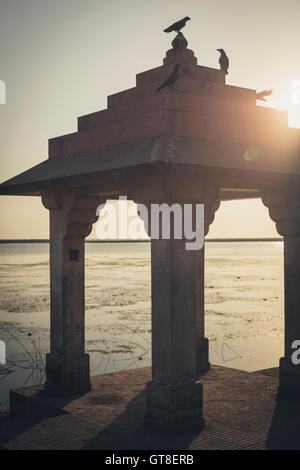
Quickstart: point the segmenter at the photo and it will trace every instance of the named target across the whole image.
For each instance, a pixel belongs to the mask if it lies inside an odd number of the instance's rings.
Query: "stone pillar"
[[[300,234],[297,236],[284,236],[284,276],[285,298],[285,337],[284,356],[280,360],[280,375],[279,394],[282,395],[296,396],[300,399],[300,364],[294,364],[292,359],[296,349],[292,347],[294,340],[300,341]]]
[[[74,394],[87,392],[90,388],[89,355],[84,352],[84,238],[91,232],[92,224],[97,220],[96,209],[100,202],[99,198],[92,196],[77,196],[73,193],[65,193],[61,195],[45,194],[43,198],[43,203],[50,211],[50,281],[51,297],[50,340],[50,353],[46,355],[46,380],[45,389],[57,394]]]
[[[187,250],[185,237],[174,237],[174,227],[171,222],[170,238],[165,240],[161,233],[159,239],[154,238],[150,221],[146,215],[148,223],[146,229],[151,237],[152,287],[152,381],[147,384],[147,406],[145,420],[145,425],[173,432],[200,428],[205,424],[202,416],[203,398],[203,385],[195,382],[199,371],[207,370],[209,366],[208,357],[208,342],[204,335],[204,250]],[[179,204],[184,214],[184,204],[192,204],[190,215],[195,213],[196,204],[204,204],[204,234],[208,232],[208,227],[214,217],[214,212],[217,208],[216,200],[219,192],[214,182],[200,178],[191,173],[169,166],[161,173],[154,174],[143,180],[143,184],[135,187],[132,197],[138,205],[141,201],[147,207],[149,215],[154,204],[162,204],[167,203],[170,209],[173,204]],[[144,221],[142,206],[137,208]],[[181,233],[185,234],[185,227]]]
[[[209,358],[209,342],[205,335],[205,246],[200,250],[194,252],[195,258],[196,280],[196,370],[197,374],[207,371],[210,367]]]
[[[294,340],[300,340],[300,214],[298,202],[299,198],[297,193],[291,193],[289,189],[284,192],[279,192],[273,193],[269,191],[263,195],[263,202],[269,209],[270,216],[276,223],[278,233],[284,237],[284,278],[285,300],[284,323],[284,356],[280,358],[279,371],[279,385],[278,394],[281,396],[295,396],[300,398],[300,364],[293,363],[293,355],[299,347],[295,348],[292,347]]]
[[[196,258],[195,262],[196,274],[196,347],[196,369],[198,375],[206,371],[210,368],[209,357],[209,342],[205,335],[205,245],[202,249],[194,252]],[[205,221],[204,234],[207,235],[210,225],[214,219],[214,215],[220,205],[220,201],[213,198],[217,198],[218,193],[206,190],[204,194],[203,202],[205,207]]]
[[[150,426],[171,431],[181,431],[193,428],[200,428],[205,424],[202,417],[203,385],[195,382],[196,374],[196,281],[197,273],[195,252],[186,250],[184,240],[160,240],[151,240],[152,280],[152,380],[147,386],[147,407],[145,423]]]

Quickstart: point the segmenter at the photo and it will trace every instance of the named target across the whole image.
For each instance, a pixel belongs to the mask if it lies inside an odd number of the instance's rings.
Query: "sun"
[[[300,78],[299,80],[295,80],[291,83],[290,92],[290,98],[287,110],[288,110],[289,120],[289,126],[294,127],[300,128]]]
[[[300,79],[291,81],[287,82],[284,86],[278,87],[274,86],[274,90],[272,95],[268,99],[266,103],[258,102],[257,104],[260,106],[269,107],[281,110],[288,111],[288,123],[289,127],[298,128],[300,129]]]
[[[290,127],[300,128],[300,79],[292,81],[286,86],[281,94],[280,99],[277,95],[278,106],[280,109],[284,109],[288,111],[288,122]]]

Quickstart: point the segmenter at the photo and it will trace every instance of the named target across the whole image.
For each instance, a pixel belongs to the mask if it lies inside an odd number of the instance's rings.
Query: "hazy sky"
[[[289,110],[289,125],[300,128],[300,105],[291,102],[291,84],[300,79],[299,36],[300,0],[294,0],[211,0],[207,1],[193,0],[180,1],[172,0],[109,0],[0,0],[0,79],[7,83],[7,103],[0,106],[0,136],[1,182],[47,158],[48,138],[76,131],[76,117],[105,108],[107,95],[135,86],[135,74],[160,65],[173,37],[161,31],[171,23],[187,15],[191,17],[184,32],[201,65],[218,68],[218,54],[215,48],[224,48],[230,59],[230,72],[226,83],[258,90],[273,88],[275,93],[269,100],[270,106]],[[260,201],[223,202],[208,236],[215,237],[270,236],[276,235],[275,227]],[[0,238],[46,238],[48,234],[48,214],[38,198],[2,197],[0,199]]]

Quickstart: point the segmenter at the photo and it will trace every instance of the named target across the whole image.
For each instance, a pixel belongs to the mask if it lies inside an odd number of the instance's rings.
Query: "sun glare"
[[[300,128],[300,79],[296,79],[288,83],[283,87],[281,89],[274,87],[274,91],[266,103],[258,102],[257,105],[262,106],[269,107],[287,111],[288,113],[288,123],[289,127]]]
[[[300,79],[298,80],[294,80],[291,84],[290,93],[290,97],[288,105],[289,123],[290,126],[300,128]]]

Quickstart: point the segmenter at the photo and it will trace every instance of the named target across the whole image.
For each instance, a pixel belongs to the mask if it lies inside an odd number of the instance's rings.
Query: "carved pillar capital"
[[[87,194],[78,194],[73,191],[49,190],[43,193],[42,198],[43,205],[52,213],[55,211],[56,215],[60,220],[60,230],[61,236],[67,237],[76,236],[85,238],[91,232],[93,223],[97,222],[98,216],[96,213],[97,207],[101,204],[106,202],[106,198],[96,196]]]
[[[272,220],[276,223],[276,227],[279,234],[285,237],[288,236],[300,236],[300,195],[299,191],[286,189],[287,190],[271,191],[264,191],[262,194],[262,202],[269,210],[269,214]]]
[[[61,191],[59,190],[49,190],[43,192],[41,200],[42,200],[42,203],[46,209],[51,210],[56,210],[61,209],[62,205],[62,200]]]
[[[85,238],[89,235],[92,230],[92,226],[98,219],[97,208],[100,204],[105,203],[105,199],[92,195],[77,195],[73,202],[73,203],[66,226],[66,236],[81,236]]]
[[[203,201],[201,201],[204,205],[204,233],[205,237],[208,234],[210,226],[214,220],[215,216],[215,212],[217,211],[220,206],[219,192],[219,188],[211,185],[206,187],[206,189],[204,192],[204,196]]]
[[[166,171],[157,175],[152,175],[143,180],[143,185],[135,187],[132,191],[132,198],[137,203],[139,211],[139,205],[145,205],[150,215],[151,211],[151,204],[167,204],[171,207],[175,202],[181,205],[188,204],[204,204],[204,234],[207,235],[210,224],[214,221],[215,213],[220,205],[219,187],[217,182],[197,177],[192,177],[191,174],[185,174],[177,169]],[[141,218],[144,219],[143,214],[141,209]]]

